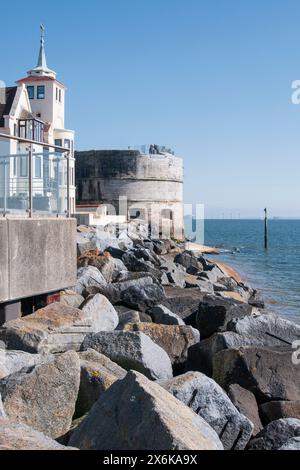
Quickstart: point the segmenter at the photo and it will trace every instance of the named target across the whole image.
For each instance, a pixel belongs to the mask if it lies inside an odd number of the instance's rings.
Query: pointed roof
[[[38,62],[36,67],[27,72],[28,76],[40,76],[56,78],[56,73],[48,68],[46,59],[45,48],[45,27],[42,25],[40,25],[40,48],[39,53]]]
[[[4,88],[0,89],[0,97],[4,97],[4,100],[0,99],[0,127],[4,127],[4,116],[9,115],[13,104],[14,99],[16,95],[17,89],[17,87],[6,87],[8,88]]]

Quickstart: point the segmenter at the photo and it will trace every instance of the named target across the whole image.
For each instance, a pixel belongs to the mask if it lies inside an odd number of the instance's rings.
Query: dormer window
[[[27,91],[29,99],[32,100],[34,99],[34,86],[27,86]]]
[[[41,86],[37,86],[37,99],[45,99],[45,86],[43,85],[39,85]]]

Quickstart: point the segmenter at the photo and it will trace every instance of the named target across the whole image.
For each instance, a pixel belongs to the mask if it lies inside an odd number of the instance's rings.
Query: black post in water
[[[267,208],[264,209],[265,214],[264,227],[264,241],[265,249],[268,249],[268,221]]]

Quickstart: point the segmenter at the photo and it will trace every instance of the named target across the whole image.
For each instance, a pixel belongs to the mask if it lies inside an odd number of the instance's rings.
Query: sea
[[[220,248],[221,254],[213,257],[228,264],[237,270],[246,282],[260,291],[261,297],[265,300],[267,309],[275,312],[288,319],[300,324],[300,220],[291,220],[273,219],[268,221],[268,235],[269,241],[267,251],[264,246],[264,220],[243,220],[239,219],[227,220],[216,220],[194,221],[194,226],[191,225],[191,221],[186,219],[186,235],[192,238],[196,242]]]

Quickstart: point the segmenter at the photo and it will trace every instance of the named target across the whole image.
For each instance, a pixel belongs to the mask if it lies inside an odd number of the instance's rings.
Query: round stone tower
[[[125,215],[130,218],[138,218],[148,221],[160,234],[169,232],[174,238],[181,239],[183,235],[183,160],[163,151],[158,154],[145,154],[135,150],[92,150],[90,151],[79,151],[75,153],[76,163],[76,182],[77,192],[76,197],[78,210],[85,208],[96,211],[98,205],[107,205],[109,212],[113,207],[117,215]]]

